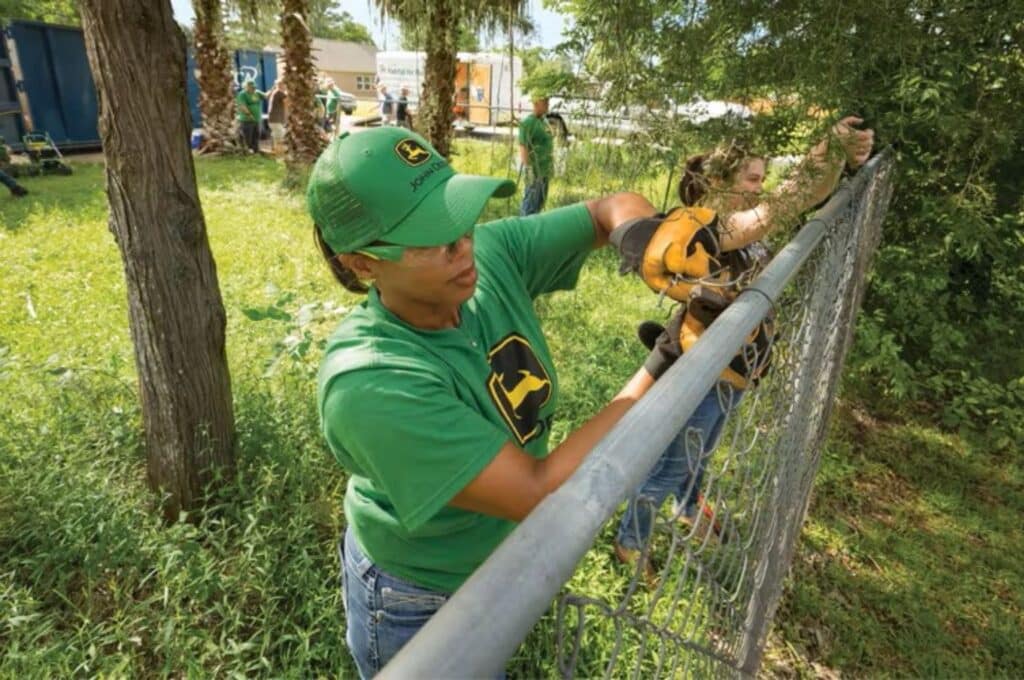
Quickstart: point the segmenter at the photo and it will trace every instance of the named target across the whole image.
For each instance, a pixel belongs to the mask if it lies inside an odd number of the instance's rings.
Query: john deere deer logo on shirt
[[[408,164],[414,167],[420,165],[428,160],[430,156],[430,152],[426,149],[417,141],[408,137],[397,143],[394,149],[400,158]]]
[[[519,444],[523,445],[540,435],[545,430],[540,416],[541,409],[551,397],[552,387],[550,379],[544,367],[534,353],[528,341],[514,332],[498,342],[490,351],[488,357],[491,368],[491,374],[488,381],[488,388],[491,398],[511,430],[516,435]]]

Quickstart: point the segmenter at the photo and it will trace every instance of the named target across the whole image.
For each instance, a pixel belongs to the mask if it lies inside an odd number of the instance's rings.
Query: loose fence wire
[[[387,667],[379,677],[475,677],[495,675],[555,598],[557,670],[564,677],[698,677],[755,673],[807,507],[844,358],[852,337],[853,322],[891,193],[892,162],[882,153],[843,186],[687,353],[601,443],[566,484],[546,498]],[[700,511],[688,522],[666,502],[662,508],[647,507],[657,518],[627,584],[614,594],[571,580],[577,564],[589,549],[610,553],[611,545],[593,541],[623,500],[630,497],[710,388],[716,393],[728,417],[718,446],[686,431],[684,453],[691,472],[705,468],[701,493]],[[648,195],[668,194],[677,160],[628,120],[593,113],[579,129],[558,181],[562,204],[615,189],[640,187]],[[739,398],[717,377],[759,321],[774,312],[776,331],[769,374]],[[503,132],[494,128],[490,174],[501,174],[510,167]],[[646,576],[645,563],[657,566],[656,576]],[[645,153],[626,153],[639,145]]]

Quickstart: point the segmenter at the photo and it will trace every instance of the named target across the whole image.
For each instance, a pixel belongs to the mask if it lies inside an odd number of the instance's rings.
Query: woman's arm
[[[595,248],[605,246],[608,242],[609,236],[615,228],[629,221],[639,217],[650,217],[658,212],[646,198],[639,194],[630,192],[622,192],[599,199],[586,202],[595,230]]]
[[[490,463],[450,501],[451,506],[520,522],[549,494],[567,480],[601,439],[654,383],[654,379],[641,368],[607,406],[571,434],[544,459],[536,459],[511,443],[506,443]]]
[[[793,174],[770,194],[768,198],[753,208],[730,214],[719,227],[719,240],[722,251],[735,250],[762,238],[770,232],[797,219],[804,211],[826,199],[834,190],[845,162],[856,168],[870,157],[874,134],[872,130],[857,130],[853,126],[862,123],[860,118],[849,116],[839,121],[831,130],[829,135],[811,149]]]
[[[571,434],[544,459],[536,459],[512,443],[506,443],[490,463],[450,501],[450,505],[464,509],[520,521],[545,497],[567,480],[596,445],[655,382],[646,369],[640,369],[608,405]],[[636,193],[624,192],[588,202],[587,206],[595,231],[595,247],[606,245],[612,229],[635,218],[651,216],[656,213],[654,206],[644,197]]]

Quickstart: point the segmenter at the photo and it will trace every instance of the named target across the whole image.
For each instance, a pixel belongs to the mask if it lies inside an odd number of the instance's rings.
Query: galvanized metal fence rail
[[[569,481],[536,508],[380,674],[384,678],[497,676],[532,628],[557,599],[558,672],[565,677],[675,677],[755,674],[809,500],[838,380],[891,191],[891,159],[882,153],[842,186],[697,342],[597,446]],[[641,562],[615,598],[565,588],[577,566],[622,502],[633,494],[708,392],[720,388],[718,377],[760,321],[774,308],[780,333],[774,345],[772,373],[728,412],[728,422],[719,451],[708,451],[700,441],[686,455],[707,467],[703,493],[707,509],[692,522],[680,524],[678,514],[651,507],[658,516],[642,556],[660,568],[656,579],[645,579]]]

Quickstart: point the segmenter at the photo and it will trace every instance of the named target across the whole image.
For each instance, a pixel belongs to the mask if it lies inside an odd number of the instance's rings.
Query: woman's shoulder
[[[337,374],[365,370],[398,370],[414,371],[437,377],[443,375],[443,368],[426,345],[427,341],[412,329],[365,305],[360,305],[346,316],[327,340],[321,372]]]

